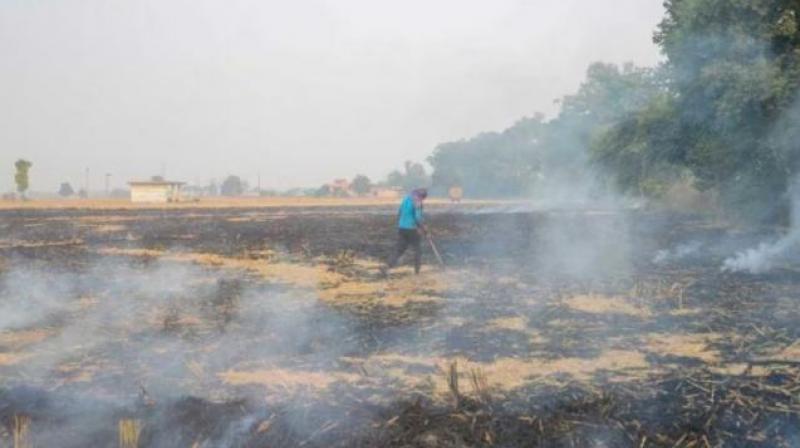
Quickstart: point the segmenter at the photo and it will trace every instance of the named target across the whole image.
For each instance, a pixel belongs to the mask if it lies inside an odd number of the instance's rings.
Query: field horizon
[[[31,209],[76,209],[99,210],[129,210],[205,208],[267,208],[290,207],[306,207],[387,206],[399,204],[401,198],[394,199],[374,198],[330,198],[278,196],[274,197],[208,197],[172,203],[135,203],[127,199],[107,198],[65,199],[7,200],[0,201],[0,210]],[[461,200],[460,205],[483,205],[512,204],[525,202],[521,200],[509,200],[488,199],[484,200]],[[456,204],[445,198],[431,198],[425,203],[432,206]]]

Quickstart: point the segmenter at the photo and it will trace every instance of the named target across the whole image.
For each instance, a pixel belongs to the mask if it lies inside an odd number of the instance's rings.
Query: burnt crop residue
[[[563,211],[463,208],[430,209],[430,224],[446,265],[436,267],[431,253],[420,277],[406,265],[383,276],[379,268],[393,247],[392,212],[372,209],[330,215],[318,210],[247,212],[231,210],[148,212],[16,212],[2,217],[7,232],[0,247],[0,441],[9,446],[239,447],[524,446],[791,446],[797,442],[800,339],[796,260],[784,256],[764,273],[724,271],[719,265],[741,250],[774,235],[768,230],[737,232],[689,216],[631,211]]]

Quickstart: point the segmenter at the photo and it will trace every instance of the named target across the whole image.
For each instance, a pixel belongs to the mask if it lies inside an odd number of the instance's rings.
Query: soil
[[[250,447],[695,446],[796,446],[800,441],[800,329],[800,271],[790,258],[769,273],[758,275],[722,272],[724,258],[779,233],[778,229],[741,230],[710,224],[700,217],[641,211],[539,211],[507,205],[471,204],[430,206],[429,223],[446,265],[442,270],[426,247],[424,272],[416,277],[407,263],[383,278],[379,268],[395,245],[393,205],[140,209],[32,209],[0,211],[0,446]],[[655,254],[687,242],[699,242],[697,251],[666,259]]]

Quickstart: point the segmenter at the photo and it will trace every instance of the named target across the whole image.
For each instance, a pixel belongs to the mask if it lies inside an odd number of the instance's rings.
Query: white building
[[[182,198],[182,188],[185,182],[163,181],[155,180],[153,181],[135,181],[129,182],[131,202],[141,202],[160,203],[179,202]]]
[[[401,197],[403,192],[401,188],[397,187],[372,187],[371,191],[371,195],[376,198],[385,199],[397,199]]]

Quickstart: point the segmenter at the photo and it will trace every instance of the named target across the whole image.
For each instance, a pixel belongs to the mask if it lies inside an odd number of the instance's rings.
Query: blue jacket
[[[398,214],[398,229],[417,229],[422,222],[423,218],[423,214],[422,207],[418,207],[415,203],[414,198],[409,193],[403,200],[400,206]]]

